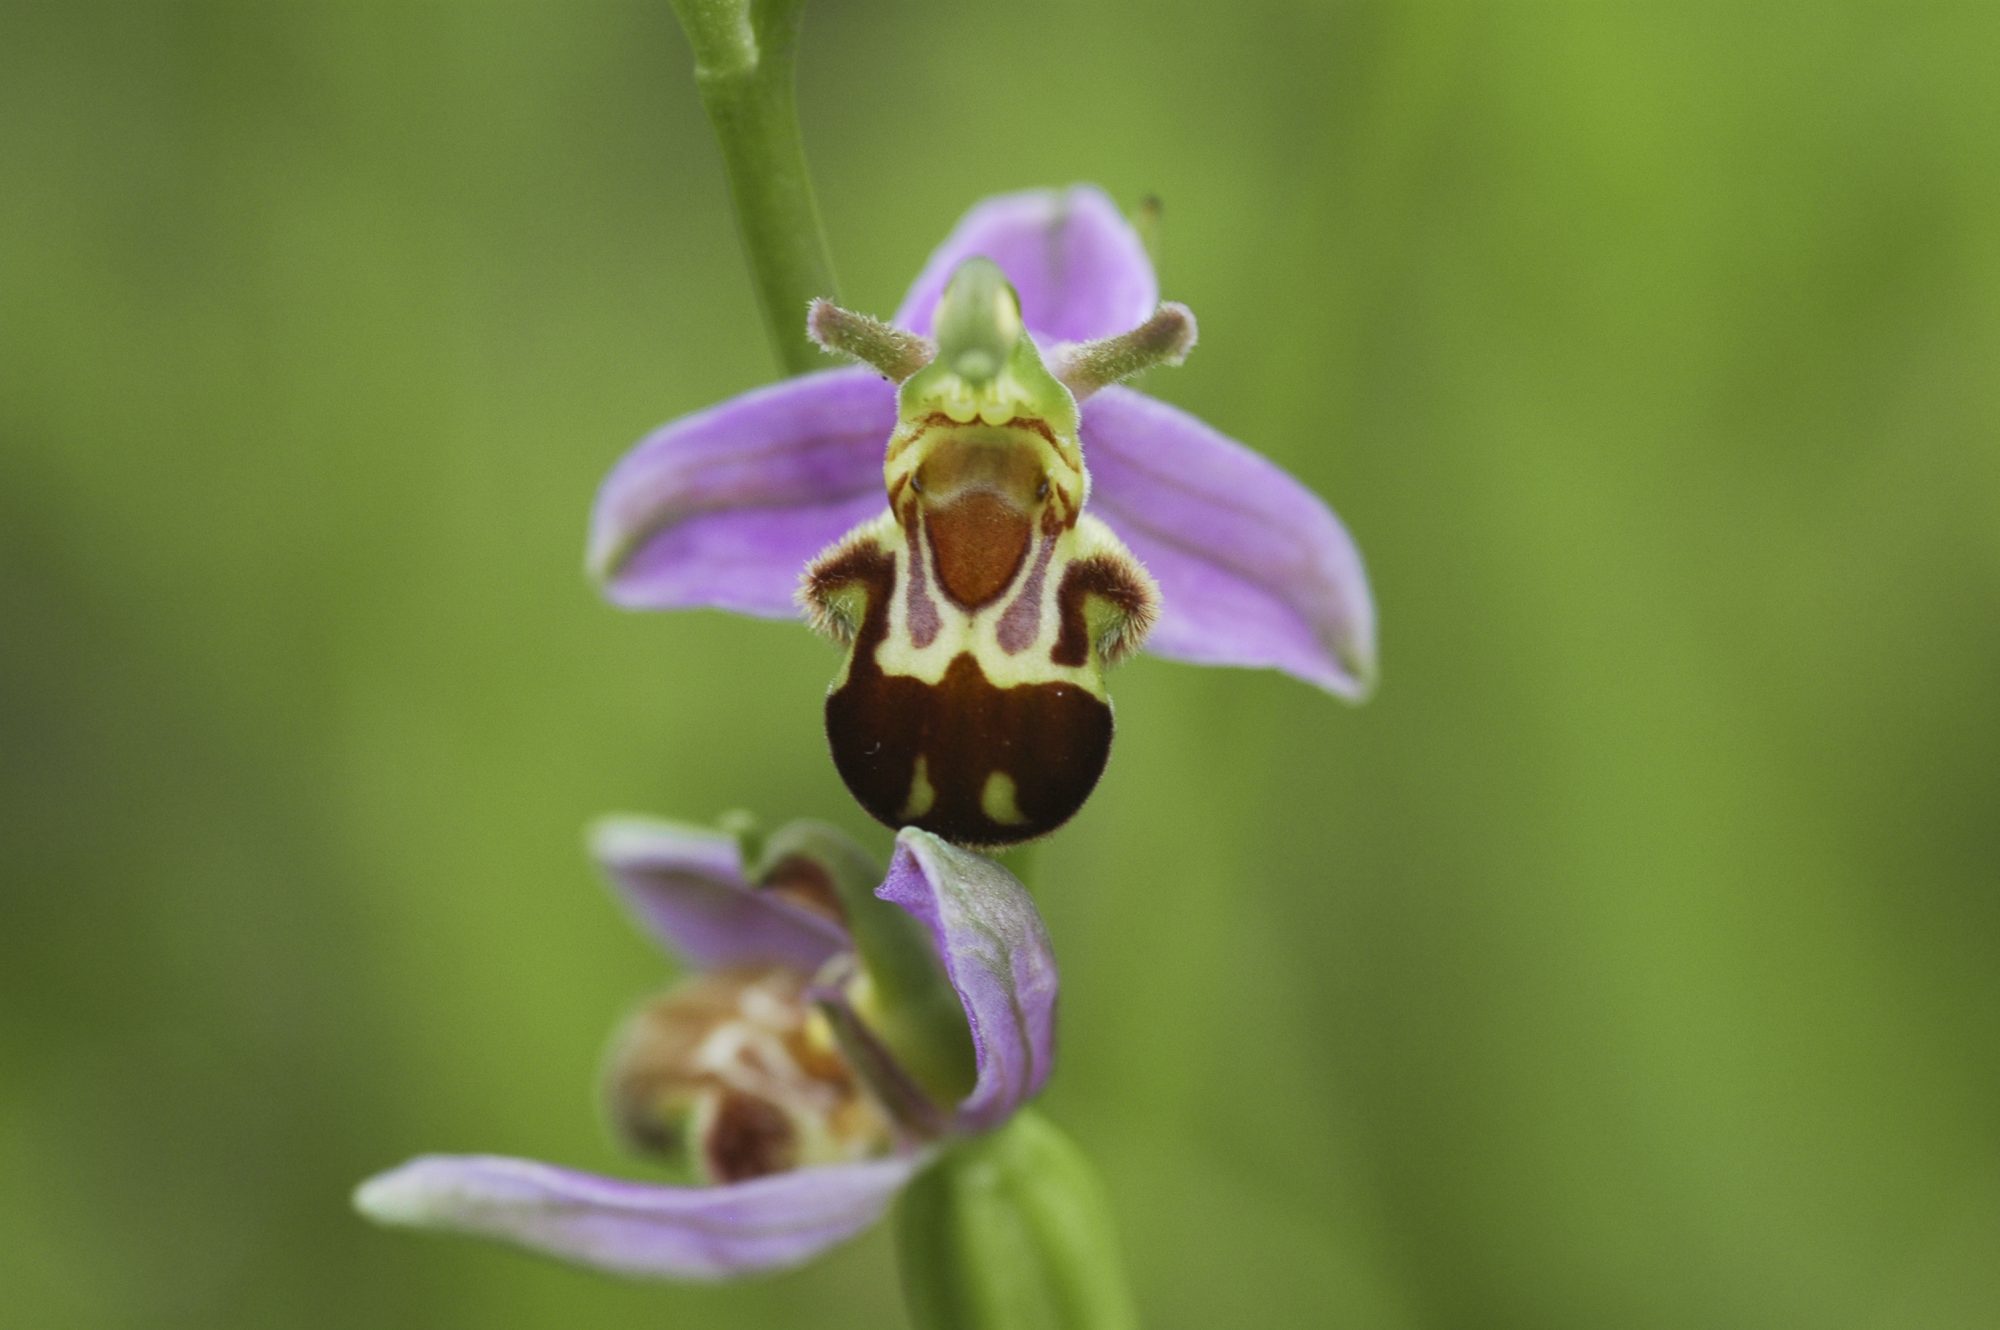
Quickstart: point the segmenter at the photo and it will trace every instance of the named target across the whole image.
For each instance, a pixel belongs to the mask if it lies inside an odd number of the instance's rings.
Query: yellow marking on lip
[[[981,792],[981,809],[987,818],[997,824],[1007,826],[1024,824],[1028,819],[1020,812],[1016,798],[1017,792],[1014,780],[1006,772],[995,771],[989,774]]]
[[[904,821],[913,823],[927,814],[936,803],[936,791],[929,778],[926,757],[921,754],[916,758],[909,794],[901,814]]]

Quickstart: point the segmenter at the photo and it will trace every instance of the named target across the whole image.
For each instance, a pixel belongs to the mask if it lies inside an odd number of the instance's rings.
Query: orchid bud
[[[1131,1330],[1138,1318],[1126,1287],[1112,1219],[1100,1181],[1077,1146],[1039,1114],[1024,1110],[1004,1129],[954,1149],[914,1182],[897,1202],[896,1226],[905,1301],[916,1330]]]

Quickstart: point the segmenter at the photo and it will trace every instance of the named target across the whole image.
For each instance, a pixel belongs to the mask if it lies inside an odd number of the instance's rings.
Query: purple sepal
[[[714,1280],[799,1265],[873,1224],[926,1159],[920,1154],[812,1168],[717,1187],[683,1188],[632,1183],[519,1159],[491,1156],[421,1156],[363,1183],[353,1198],[360,1212],[381,1223],[483,1236],[598,1269],[634,1276]]]
[[[1359,551],[1328,506],[1284,470],[1188,413],[1129,389],[1112,386],[1083,405],[1081,436],[1092,479],[1089,509],[1107,522],[1143,562],[1160,585],[1161,611],[1145,647],[1156,654],[1197,664],[1274,667],[1354,701],[1366,696],[1373,685],[1376,661],[1374,607]]]
[[[1355,701],[1372,690],[1376,665],[1374,608],[1354,541],[1324,504],[1281,469],[1184,412],[1130,390],[1113,386],[1084,402],[1081,435],[1093,482],[1089,506],[1129,543],[1161,585],[1161,616],[1146,646],[1157,654],[1195,663],[1276,668]],[[793,618],[800,570],[819,552],[883,510],[882,454],[895,422],[895,391],[870,369],[828,370],[755,390],[655,431],[619,463],[601,490],[593,518],[589,559],[612,601],[635,608],[715,607],[766,617]],[[1020,291],[1026,323],[1044,340],[1079,340],[1125,332],[1153,313],[1158,291],[1150,263],[1132,228],[1103,193],[1081,186],[1000,196],[975,206],[931,258],[896,318],[901,326],[927,332],[937,296],[960,259],[979,252],[999,262]]]
[[[831,920],[778,895],[760,891],[745,880],[738,841],[731,836],[636,816],[602,819],[592,830],[591,853],[637,922],[663,945],[701,970],[740,965],[782,965],[807,975],[850,945],[845,930]]]
[[[827,545],[885,507],[881,457],[896,420],[895,392],[870,368],[843,368],[814,373],[748,392],[656,430],[622,459],[605,481],[593,512],[588,561],[610,600],[631,608],[713,607],[766,617],[795,617],[793,597],[803,566]]]
[[[1019,294],[1025,326],[1042,342],[1082,341],[1124,333],[1152,316],[1159,299],[1154,269],[1137,234],[1114,203],[1094,186],[1078,185],[1063,191],[1035,190],[989,198],[971,209],[932,255],[906,296],[893,323],[928,336],[938,300],[954,270],[967,257],[982,256],[999,265]]]
[[[972,1093],[956,1107],[954,1128],[964,1133],[994,1129],[1043,1087],[1053,1063],[1058,975],[1048,933],[1025,888],[999,863],[908,827],[900,833],[888,876],[875,895],[904,909],[930,932],[947,976],[966,1011],[978,1072]]]

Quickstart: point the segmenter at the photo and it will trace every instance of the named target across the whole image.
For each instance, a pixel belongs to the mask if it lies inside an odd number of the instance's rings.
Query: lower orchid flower
[[[709,606],[774,617],[801,609],[848,653],[827,701],[826,727],[836,767],[859,802],[880,822],[921,827],[962,845],[999,846],[1036,838],[1064,823],[1089,796],[1107,762],[1113,726],[1104,670],[1141,647],[1192,663],[1273,667],[1357,701],[1374,676],[1374,610],[1357,549],[1329,508],[1285,472],[1186,413],[1116,384],[1152,365],[1178,363],[1195,342],[1194,318],[1182,305],[1159,304],[1156,276],[1136,233],[1100,191],[1083,187],[990,198],[967,215],[921,273],[892,324],[816,302],[807,327],[823,349],[859,362],[754,391],[656,431],[607,478],[593,517],[590,562],[614,601],[639,608]]]
[[[593,841],[597,860],[639,924],[698,971],[693,978],[638,1010],[615,1041],[605,1080],[613,1128],[630,1146],[666,1164],[687,1186],[613,1179],[519,1158],[425,1155],[367,1181],[355,1193],[358,1209],[380,1223],[481,1235],[609,1272],[709,1280],[797,1265],[870,1226],[938,1155],[1000,1128],[1043,1086],[1052,1065],[1057,975],[1046,931],[1023,887],[1001,866],[916,829],[902,831],[886,879],[851,841],[824,827],[792,823],[763,841],[632,818],[603,823]]]

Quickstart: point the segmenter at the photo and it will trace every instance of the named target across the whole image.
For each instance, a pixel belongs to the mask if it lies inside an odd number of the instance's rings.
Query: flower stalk
[[[788,375],[821,367],[820,353],[803,334],[800,316],[814,298],[838,298],[834,273],[805,158],[796,103],[796,53],[806,0],[671,0],[694,51],[697,87],[721,148],[739,232],[768,337],[779,364]]]
[[[1107,1200],[1093,1168],[1077,1145],[1032,1109],[1018,1114],[1004,1129],[959,1146],[919,1177],[897,1200],[895,1224],[906,1305],[917,1330],[1130,1330],[1138,1324]]]
[[[694,52],[698,87],[719,143],[754,289],[776,358],[792,378],[662,428],[617,466],[594,513],[588,562],[615,602],[648,609],[709,605],[763,616],[806,614],[849,653],[826,705],[833,762],[865,810],[899,833],[887,873],[834,828],[793,822],[766,833],[743,814],[714,831],[644,818],[606,818],[592,834],[593,853],[634,920],[694,972],[628,1017],[606,1066],[606,1105],[624,1143],[675,1174],[670,1182],[630,1181],[486,1154],[423,1156],[364,1182],[354,1203],[381,1224],[468,1233],[626,1275],[710,1281],[795,1266],[856,1235],[894,1206],[904,1295],[916,1330],[1132,1330],[1138,1321],[1102,1182],[1078,1145],[1026,1106],[1051,1075],[1059,982],[1050,938],[1026,888],[1036,842],[1076,812],[1104,768],[1112,729],[1103,671],[1141,646],[1199,664],[1271,666],[1357,701],[1373,679],[1373,605],[1356,550],[1328,508],[1294,480],[1204,424],[1118,384],[1154,366],[1181,363],[1197,337],[1188,309],[1160,301],[1152,260],[1157,204],[1132,225],[1099,190],[1031,191],[979,203],[934,253],[892,321],[841,308],[802,146],[794,74],[805,0],[671,0]]]

